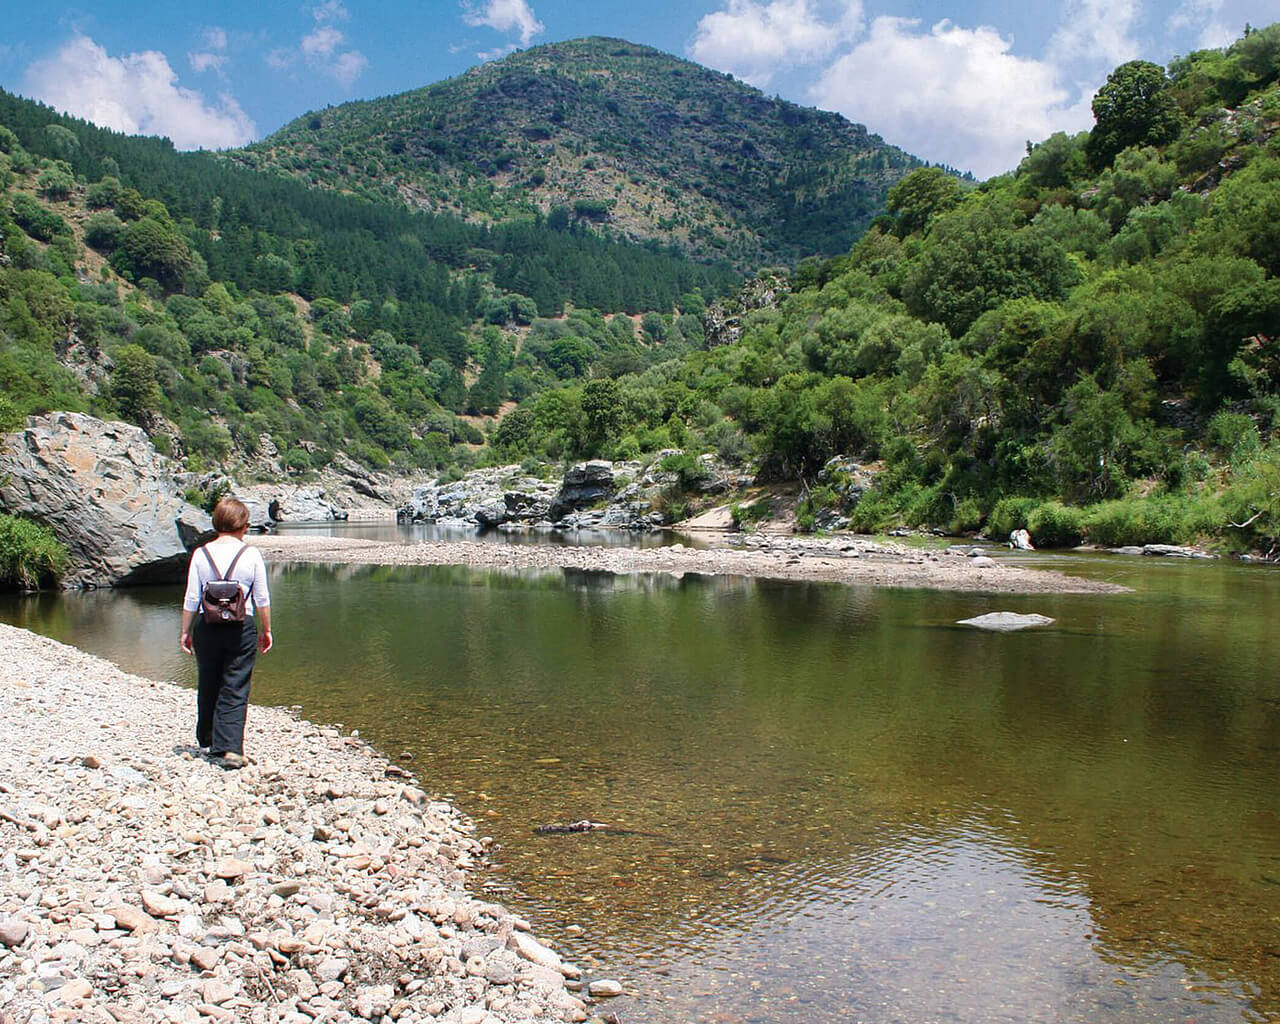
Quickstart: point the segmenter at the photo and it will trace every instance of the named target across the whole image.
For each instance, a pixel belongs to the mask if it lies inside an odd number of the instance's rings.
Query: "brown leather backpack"
[[[211,624],[240,624],[246,620],[248,595],[252,592],[252,585],[246,593],[239,583],[231,578],[238,560],[249,546],[245,545],[236,553],[224,574],[220,574],[207,546],[201,548],[213,572],[218,575],[217,579],[208,581],[204,584],[201,601],[204,622]]]

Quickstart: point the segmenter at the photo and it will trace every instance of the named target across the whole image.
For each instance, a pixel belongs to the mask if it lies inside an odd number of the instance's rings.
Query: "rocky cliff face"
[[[0,508],[47,524],[68,548],[71,564],[63,583],[72,586],[112,586],[177,581],[184,577],[189,550],[213,532],[208,514],[179,498],[171,461],[157,453],[143,430],[121,422],[105,422],[84,414],[59,412],[31,418],[24,430],[5,436],[0,445]]]
[[[398,511],[400,522],[426,522],[466,528],[537,529],[623,529],[638,531],[658,530],[669,522],[663,508],[667,496],[680,487],[679,473],[634,461],[612,463],[598,459],[569,466],[560,482],[545,481],[525,475],[517,465],[475,471],[463,479],[448,483],[436,482],[415,490],[413,500]],[[711,456],[700,457],[700,472],[684,488],[705,495],[725,492],[732,484],[730,473]]]

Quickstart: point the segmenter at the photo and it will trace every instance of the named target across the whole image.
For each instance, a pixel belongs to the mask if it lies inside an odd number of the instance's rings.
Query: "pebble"
[[[180,912],[180,904],[176,901],[159,893],[144,891],[141,896],[144,909],[152,916],[161,918],[173,916]]]
[[[999,574],[966,572],[967,566],[924,557],[919,551],[900,544],[885,544],[859,540],[851,551],[849,541],[818,538],[775,539],[755,534],[728,534],[713,547],[690,550],[674,545],[655,548],[618,548],[567,546],[495,546],[481,541],[425,541],[409,545],[346,539],[273,536],[254,543],[269,558],[334,563],[368,563],[384,565],[438,564],[527,569],[568,568],[619,573],[646,572],[750,576],[827,581],[840,583],[938,588],[943,590],[1019,593],[1122,593],[1127,587],[1075,577],[1053,571],[1004,566]]]
[[[11,919],[0,923],[0,944],[10,948],[20,946],[26,938],[30,931],[30,925],[22,921]]]
[[[212,971],[222,956],[222,951],[215,947],[202,947],[192,954],[190,962],[194,964],[202,971]]]
[[[0,778],[5,780],[4,806],[18,822],[0,821],[0,1024],[92,1021],[96,1024],[337,1024],[358,1019],[426,1024],[443,1017],[453,1024],[536,1024],[585,1019],[581,1003],[566,989],[568,965],[531,934],[532,924],[465,891],[468,874],[488,848],[456,808],[431,798],[405,770],[389,775],[387,761],[362,742],[305,722],[285,710],[254,707],[248,738],[257,763],[238,773],[226,773],[190,753],[195,700],[188,689],[126,675],[104,661],[14,627],[0,625]],[[144,733],[130,723],[152,723]]]
[[[623,993],[623,987],[620,982],[610,979],[600,979],[591,981],[588,987],[589,995],[596,998],[609,998],[619,996]]]
[[[92,985],[84,979],[72,979],[58,989],[58,997],[61,1002],[68,1004],[86,999],[93,993]]]
[[[248,874],[253,870],[252,865],[244,861],[233,858],[229,858],[219,862],[215,869],[214,873],[217,878],[229,881],[238,879]]]
[[[117,927],[132,932],[144,932],[154,930],[156,926],[152,920],[141,911],[133,907],[124,905],[118,905],[110,908],[109,912],[114,919]]]

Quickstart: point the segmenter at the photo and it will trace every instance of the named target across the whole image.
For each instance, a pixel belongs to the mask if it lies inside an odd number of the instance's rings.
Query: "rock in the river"
[[[1008,632],[1052,624],[1055,619],[1037,614],[1023,614],[1008,612],[994,612],[964,620],[959,620],[958,624],[966,625],[989,631]]]
[[[620,982],[610,979],[593,980],[588,987],[588,992],[592,997],[601,998],[609,998],[619,996],[623,993],[623,987]]]
[[[1011,547],[1017,550],[1035,550],[1032,541],[1030,533],[1024,529],[1017,529],[1011,532],[1009,540]]]
[[[549,516],[552,521],[558,521],[570,512],[583,509],[612,496],[616,487],[612,463],[601,460],[593,460],[572,466],[565,473],[561,487],[550,507]]]
[[[120,422],[106,422],[84,414],[60,412],[30,418],[24,430],[5,436],[0,444],[0,507],[47,524],[67,547],[71,561],[63,583],[74,586],[109,586],[178,581],[184,577],[190,549],[213,535],[208,514],[179,498],[172,463],[155,450],[143,429]]]
[[[491,527],[498,526],[507,521],[508,515],[507,505],[503,501],[486,504],[477,509],[474,514],[477,524],[482,527]]]
[[[522,932],[514,932],[510,940],[510,945],[520,957],[532,963],[558,972],[562,970],[563,963],[559,955],[547,947],[543,945],[530,935]]]
[[[1149,544],[1142,547],[1142,555],[1149,556],[1174,557],[1196,559],[1209,559],[1215,557],[1209,553],[1199,548],[1172,545],[1156,544]]]

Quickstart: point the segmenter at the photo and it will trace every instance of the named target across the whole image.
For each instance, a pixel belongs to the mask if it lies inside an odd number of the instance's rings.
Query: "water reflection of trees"
[[[536,573],[458,568],[281,565],[274,568],[281,646],[262,664],[256,694],[271,703],[303,703],[309,716],[354,726],[392,752],[408,748],[429,787],[450,793],[507,847],[493,882],[514,886],[542,920],[583,923],[599,943],[655,951],[713,933],[745,929],[775,906],[789,914],[831,896],[834,878],[856,888],[860,866],[891,856],[910,836],[941,836],[977,819],[1043,883],[1067,878],[1087,912],[1099,954],[1116,962],[1179,961],[1211,978],[1257,985],[1257,1012],[1280,1014],[1280,932],[1274,851],[1280,848],[1280,803],[1271,766],[1280,742],[1280,694],[1269,637],[1280,603],[1272,576],[1160,568],[1134,598],[999,598],[694,576],[612,576],[558,569]],[[106,655],[145,675],[148,651],[172,648],[176,592],[77,594],[3,606],[0,615],[74,643],[94,636]],[[1060,621],[1043,633],[998,637],[955,628],[956,619],[998,608],[1040,611]],[[648,836],[531,837],[533,825],[590,816]]]

